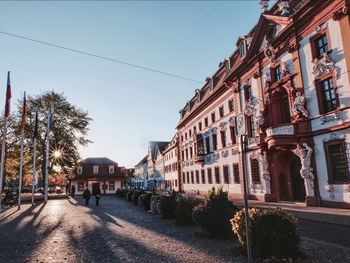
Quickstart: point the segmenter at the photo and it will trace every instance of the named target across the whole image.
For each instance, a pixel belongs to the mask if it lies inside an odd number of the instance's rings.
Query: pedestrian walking
[[[83,193],[83,199],[85,199],[85,206],[88,206],[89,205],[89,201],[91,197],[91,193],[89,189],[87,188],[86,188]]]
[[[72,185],[71,190],[71,194],[73,198],[75,195],[75,189],[76,191],[75,186],[76,185]]]
[[[101,192],[99,187],[98,186],[95,190],[94,194],[96,202],[96,206],[99,206],[99,200],[101,196]]]

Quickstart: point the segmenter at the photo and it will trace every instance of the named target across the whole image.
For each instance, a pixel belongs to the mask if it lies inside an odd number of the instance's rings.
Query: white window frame
[[[93,174],[98,174],[99,170],[99,166],[95,165],[93,167]]]
[[[115,170],[113,165],[110,165],[109,168],[109,174],[114,174],[114,172]]]
[[[80,175],[81,175],[83,171],[83,167],[82,166],[78,166],[77,169],[77,174]]]

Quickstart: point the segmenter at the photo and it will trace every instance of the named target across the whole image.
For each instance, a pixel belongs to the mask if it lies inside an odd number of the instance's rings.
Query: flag
[[[26,93],[24,92],[23,104],[22,111],[21,127],[22,131],[24,129],[25,125],[26,109]]]
[[[11,91],[10,76],[10,72],[8,70],[7,85],[6,97],[5,108],[5,117],[8,117],[10,113],[10,107]]]
[[[38,113],[36,110],[35,119],[35,125],[33,137],[36,138],[37,138],[38,134]]]

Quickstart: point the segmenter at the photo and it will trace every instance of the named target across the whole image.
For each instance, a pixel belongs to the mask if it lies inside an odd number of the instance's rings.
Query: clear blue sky
[[[239,35],[246,34],[258,20],[260,13],[258,1],[199,1],[187,2],[183,1],[125,2],[47,2],[0,2],[0,30],[104,56],[121,60],[203,81],[217,70],[219,62],[234,51],[236,41]],[[178,111],[201,85],[191,82],[136,69],[106,61],[7,36],[0,34],[0,95],[0,108],[4,107],[7,70],[11,71],[12,92],[13,96],[12,109],[16,100],[20,98],[24,91],[32,95],[51,89],[65,94],[70,102],[88,111],[93,120],[88,137],[95,143],[81,149],[81,157],[106,156],[124,166],[132,167],[146,154],[148,140],[170,140],[174,134],[179,117]]]

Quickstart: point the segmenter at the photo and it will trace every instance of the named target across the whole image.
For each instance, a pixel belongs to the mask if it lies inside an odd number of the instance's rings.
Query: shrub
[[[228,200],[228,192],[224,192],[220,186],[217,190],[213,186],[212,190],[209,191],[204,204],[200,204],[195,207],[192,214],[193,221],[197,224],[203,229],[208,232],[209,236],[213,238],[218,238],[216,237],[224,238],[229,237],[231,233],[231,227],[230,220],[235,214],[238,210],[238,208],[234,206],[232,202]]]
[[[140,195],[138,201],[138,205],[146,210],[150,210],[150,203],[152,195],[152,193],[144,193]]]
[[[165,219],[171,219],[175,218],[175,212],[176,202],[178,195],[174,190],[170,195],[167,195],[161,196],[160,203],[160,209],[161,217]]]
[[[294,215],[278,208],[276,209],[256,209],[254,208],[249,210],[251,241],[253,256],[256,258],[264,258],[272,256],[281,257],[289,257],[298,255],[299,251],[299,244],[300,240],[297,228],[297,220]],[[231,218],[232,229],[238,238],[242,246],[246,246],[245,212],[242,210],[236,214],[232,220]]]
[[[151,196],[150,203],[150,209],[151,213],[161,214],[160,213],[160,204],[161,196],[154,194]]]
[[[193,208],[199,204],[204,202],[204,201],[194,196],[179,196],[179,197],[176,203],[175,212],[176,223],[182,225],[191,225],[194,223],[192,219],[192,214]]]
[[[128,190],[126,194],[126,198],[128,202],[129,200],[131,202],[132,201],[132,197],[134,192],[134,190]]]
[[[138,199],[141,194],[143,194],[143,191],[141,190],[136,190],[133,192],[132,199],[133,203],[136,205],[138,205]]]

